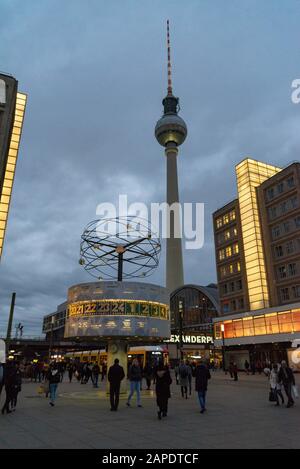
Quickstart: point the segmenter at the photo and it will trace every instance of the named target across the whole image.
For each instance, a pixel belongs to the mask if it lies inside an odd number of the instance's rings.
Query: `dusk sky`
[[[127,194],[129,202],[161,202],[165,200],[166,174],[164,151],[153,137],[155,124],[162,113],[161,99],[166,95],[167,82],[166,53],[166,19],[170,19],[174,94],[180,97],[181,115],[188,125],[188,138],[180,149],[178,165],[181,202],[205,202],[205,245],[200,251],[184,251],[185,282],[203,285],[216,281],[212,223],[212,212],[236,196],[235,164],[247,156],[283,167],[300,157],[300,106],[291,102],[291,82],[300,76],[300,0],[263,0],[148,0],[0,0],[0,70],[13,75],[19,82],[19,90],[29,95],[3,254],[0,267],[0,335],[5,334],[11,294],[15,290],[17,297],[14,324],[20,321],[24,324],[24,334],[41,335],[42,317],[66,299],[67,289],[74,284],[93,280],[78,263],[81,233],[88,222],[96,218],[96,206],[102,202],[116,202],[119,194]],[[148,281],[164,284],[164,254],[158,269]]]

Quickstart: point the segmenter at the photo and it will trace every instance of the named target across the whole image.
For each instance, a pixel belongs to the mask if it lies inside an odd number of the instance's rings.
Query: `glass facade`
[[[249,299],[250,310],[256,310],[269,307],[269,298],[263,250],[262,238],[257,200],[256,188],[266,180],[280,171],[282,169],[250,159],[246,159],[236,166],[236,171],[239,201],[245,260]]]
[[[10,144],[5,172],[3,185],[0,202],[0,258],[2,254],[5,233],[10,202],[16,165],[18,154],[20,140],[27,98],[25,94],[17,93],[15,112],[15,114]]]
[[[207,287],[186,286],[179,290],[177,290],[175,294],[171,295],[170,307],[171,313],[171,326],[172,330],[179,329],[179,301],[183,301],[183,312],[182,325],[184,329],[200,331],[212,332],[213,328],[212,323],[213,318],[219,315],[218,311],[219,307],[217,300],[217,288]],[[205,292],[206,288],[215,295],[216,301],[213,301]]]
[[[224,324],[224,338],[228,339],[273,334],[278,334],[300,332],[300,309],[295,309],[282,312],[269,313],[250,317],[234,319],[216,323],[214,327],[215,339],[222,339],[221,325]]]

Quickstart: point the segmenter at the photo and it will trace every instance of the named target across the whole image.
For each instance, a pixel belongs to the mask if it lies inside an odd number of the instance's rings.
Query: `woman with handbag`
[[[279,381],[278,374],[279,370],[278,369],[278,365],[274,364],[270,373],[270,377],[269,378],[271,390],[270,395],[270,401],[276,402],[276,406],[280,405],[279,401],[279,397],[281,398],[282,406],[284,403],[284,399],[281,388],[281,385]]]

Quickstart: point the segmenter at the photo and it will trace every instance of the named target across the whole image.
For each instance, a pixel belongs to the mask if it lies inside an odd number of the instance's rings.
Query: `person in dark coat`
[[[11,410],[14,411],[16,410],[18,394],[21,392],[22,382],[22,375],[19,363],[16,363],[15,368],[14,375],[14,379],[12,393],[11,406]]]
[[[4,385],[5,387],[6,397],[4,405],[2,409],[2,414],[7,413],[7,414],[12,412],[11,411],[9,407],[13,397],[14,382],[15,376],[15,368],[13,364],[8,362],[5,367],[4,370]]]
[[[279,371],[278,376],[278,380],[280,384],[283,384],[288,400],[287,408],[289,408],[293,406],[294,405],[294,401],[292,395],[292,386],[295,385],[295,378],[292,369],[288,367],[286,361],[282,361],[280,370]]]
[[[156,371],[156,391],[157,405],[159,409],[158,412],[158,417],[161,421],[162,416],[165,417],[167,416],[168,408],[168,400],[171,396],[170,391],[170,386],[172,381],[168,367],[163,365],[163,363],[160,363]]]
[[[151,382],[153,375],[153,368],[151,364],[150,363],[146,363],[146,367],[145,365],[143,372],[146,382],[147,386],[147,390],[150,390]]]
[[[209,370],[205,364],[200,362],[200,366],[199,364],[196,369],[195,380],[195,388],[198,393],[198,396],[201,409],[201,414],[203,414],[206,410],[206,396],[208,384],[208,381],[211,377]]]
[[[92,382],[94,387],[97,388],[98,388],[98,383],[100,371],[100,367],[99,367],[98,363],[95,363],[92,368]]]
[[[119,365],[119,359],[116,358],[114,361],[114,365],[112,365],[109,369],[108,376],[108,380],[110,384],[110,397],[111,411],[117,411],[119,403],[120,388],[121,382],[124,379],[125,375],[123,367]]]

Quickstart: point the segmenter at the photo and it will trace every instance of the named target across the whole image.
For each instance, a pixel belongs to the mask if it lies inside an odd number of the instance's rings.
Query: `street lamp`
[[[224,334],[225,330],[225,326],[222,322],[221,326],[222,338],[222,357],[223,367],[223,371],[226,372],[225,359],[225,336]]]
[[[51,360],[52,347],[53,345],[53,329],[55,320],[55,316],[52,316],[51,319],[51,331],[50,335],[49,350],[49,364]]]
[[[179,326],[180,344],[180,359],[183,360],[183,336],[182,338],[183,332],[183,323],[184,305],[184,298],[180,298],[178,302],[179,321]]]

